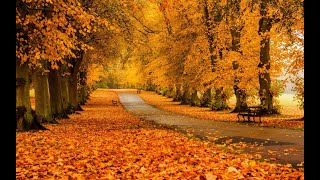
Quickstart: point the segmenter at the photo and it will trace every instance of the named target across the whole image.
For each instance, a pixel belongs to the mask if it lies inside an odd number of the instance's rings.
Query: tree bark
[[[215,68],[216,60],[212,54],[214,51],[214,34],[211,32],[213,27],[212,21],[209,15],[209,10],[210,12],[207,2],[207,0],[204,0],[203,9],[204,20],[206,28],[206,33],[209,45],[210,59],[212,67],[212,72],[216,71],[215,70]]]
[[[69,76],[66,75],[61,77],[61,89],[62,103],[64,111],[68,114],[70,114],[74,113],[74,111],[72,107],[71,109],[71,104],[69,100],[69,81],[68,83]]]
[[[244,110],[248,108],[247,102],[247,98],[246,91],[244,89],[240,89],[237,85],[238,83],[236,78],[235,80],[234,91],[236,98],[236,105],[233,111],[231,112],[238,112],[242,110]]]
[[[32,114],[32,111],[30,99],[30,78],[28,65],[25,63],[22,65],[20,65],[20,61],[16,59],[16,128],[18,131],[39,130],[45,130],[46,128],[42,126]]]
[[[146,91],[154,91],[155,90],[155,86],[152,84],[151,80],[148,80],[147,83]]]
[[[160,7],[159,8],[163,15],[167,30],[167,34],[170,36],[172,33],[172,29],[169,18],[168,17],[166,11],[166,5],[162,3],[160,3]]]
[[[232,112],[238,112],[242,110],[247,109],[248,105],[247,104],[247,97],[245,89],[240,89],[238,85],[240,82],[240,78],[236,75],[234,79],[234,91],[236,98],[236,105]],[[239,27],[239,25],[234,24],[231,28],[232,43],[231,50],[236,52],[241,53],[240,50],[240,44],[241,30],[243,26]],[[240,13],[239,14],[240,8],[240,0],[235,0],[234,3],[235,4],[232,4],[234,10],[231,15],[232,17],[232,22],[230,23],[233,23],[235,19],[237,19]],[[236,59],[233,62],[233,68],[234,70],[238,70],[239,66]]]
[[[78,101],[78,97],[77,80],[77,74],[71,74],[71,76],[69,76],[68,81],[68,88],[69,100],[70,104],[74,110],[75,111],[82,111],[82,107],[81,109],[79,102]]]
[[[210,11],[207,0],[204,0],[203,10],[205,26],[206,26],[206,32],[209,45],[210,58],[211,62],[212,72],[216,72],[216,64],[218,59],[218,55],[214,54],[215,48],[214,41],[215,37],[213,32],[212,31],[216,23],[220,22],[222,19],[221,11],[220,7],[217,6],[217,12],[214,14],[209,14]],[[229,109],[229,108],[226,103],[226,97],[222,90],[222,88],[216,89],[216,93],[217,92],[213,98],[214,98],[214,103],[212,107],[213,110],[222,110]],[[219,50],[219,55],[222,56],[221,52],[223,51]],[[208,105],[207,103],[206,106]]]
[[[195,89],[193,89],[191,96],[191,101],[190,105],[192,106],[196,106],[200,105],[200,100],[197,94],[197,90]]]
[[[203,95],[200,101],[200,106],[203,107],[209,107],[211,103],[212,99],[212,97],[211,88],[210,88],[206,90]]]
[[[35,93],[35,109],[38,120],[42,123],[46,122],[49,123],[57,123],[54,118],[52,113],[51,106],[49,86],[48,77],[48,73],[43,73],[43,69],[38,69],[32,74]],[[46,62],[44,62],[42,67],[46,67]]]
[[[81,71],[79,74],[79,85],[80,83],[79,90],[79,101],[80,105],[84,105],[86,103],[88,96],[88,90],[86,82],[86,73],[87,75],[86,71]]]
[[[263,113],[266,114],[271,114],[275,113],[273,107],[273,97],[270,90],[271,86],[271,80],[269,71],[270,69],[270,35],[269,35],[272,25],[272,19],[267,17],[266,18],[267,12],[267,1],[263,0],[261,3],[260,9],[260,13],[262,17],[259,21],[259,34],[260,34],[262,38],[260,42],[260,62],[258,66],[260,68],[259,77],[259,84],[260,86],[259,93],[261,105],[263,109]]]
[[[183,88],[183,92],[181,100],[181,104],[191,104],[191,100],[190,91],[188,84],[184,83]]]
[[[161,87],[159,86],[155,86],[154,91],[159,95],[161,95]]]
[[[175,93],[173,99],[173,101],[181,101],[182,97],[181,86],[181,84],[175,84]]]
[[[82,51],[79,52],[79,57],[70,59],[73,66],[69,68],[70,75],[68,79],[68,86],[69,102],[74,111],[83,111],[78,100],[78,75],[80,68],[81,65],[83,61],[83,56],[84,52]]]
[[[173,96],[173,89],[174,89],[172,85],[170,85],[168,89],[166,91],[166,97],[172,98]]]
[[[62,95],[62,87],[61,76],[59,70],[51,70],[49,74],[49,81],[50,87],[49,85],[50,98],[52,114],[53,114],[54,118],[59,118],[57,119],[64,118],[68,118],[68,117],[63,106]]]
[[[225,94],[223,92],[223,88],[217,88],[219,89],[215,89],[214,101],[211,107],[211,109],[217,111],[226,110],[230,109],[230,108],[227,103],[227,99]]]

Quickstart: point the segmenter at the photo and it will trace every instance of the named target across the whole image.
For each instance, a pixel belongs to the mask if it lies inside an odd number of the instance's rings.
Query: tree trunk
[[[49,87],[50,97],[51,107],[52,113],[55,118],[68,118],[68,117],[63,106],[62,95],[62,85],[60,72],[57,70],[51,70],[49,74],[49,82],[50,86]]]
[[[203,95],[200,101],[200,106],[203,107],[209,107],[211,103],[212,99],[211,92],[211,88],[210,88],[206,90]]]
[[[181,86],[181,84],[175,84],[175,94],[173,100],[174,101],[181,101],[182,97]]]
[[[247,96],[245,90],[239,88],[237,85],[237,83],[235,83],[236,85],[234,85],[234,91],[236,98],[236,105],[233,111],[231,112],[238,112],[242,110],[244,110],[248,108],[247,101]],[[236,79],[235,80],[236,82]]]
[[[248,105],[247,104],[247,97],[245,89],[240,89],[238,85],[240,82],[240,78],[236,75],[234,79],[234,91],[236,98],[236,105],[232,112],[238,112],[242,110],[247,109]],[[241,53],[240,50],[241,29],[243,28],[238,26],[240,25],[234,24],[231,29],[232,41],[232,43],[231,50],[236,52]],[[232,23],[238,18],[240,9],[240,0],[235,0],[233,6],[234,6],[234,10],[232,13]],[[234,60],[233,63],[233,68],[234,70],[238,70],[239,66],[237,62],[239,60]]]
[[[32,78],[33,76],[33,81],[35,92],[35,109],[38,119],[41,123],[45,122],[50,123],[57,123],[54,118],[52,113],[51,106],[49,86],[48,77],[48,73],[43,73],[43,69],[39,69],[33,73]],[[47,63],[43,63],[44,68],[46,64]]]
[[[170,86],[167,93],[167,97],[172,98],[173,98],[173,95],[174,91],[173,93],[174,89],[173,86],[170,85]]]
[[[72,106],[71,105],[69,99],[69,81],[68,83],[69,76],[66,75],[61,77],[61,89],[62,103],[64,111],[68,114],[70,114],[74,113],[74,109],[70,107]]]
[[[215,89],[214,101],[211,107],[211,109],[216,111],[227,110],[231,108],[227,105],[227,100],[226,96],[223,92],[223,88],[217,88],[219,89]]]
[[[88,92],[86,82],[86,71],[81,71],[79,74],[79,85],[80,83],[79,90],[79,101],[80,105],[84,105],[86,103],[88,95]]]
[[[258,66],[260,68],[259,77],[259,82],[260,86],[259,93],[261,105],[263,109],[263,113],[266,114],[271,114],[275,113],[273,107],[273,98],[270,90],[271,84],[271,80],[269,71],[270,69],[270,37],[269,33],[272,26],[272,19],[266,17],[267,13],[267,1],[263,0],[261,3],[260,9],[260,13],[262,17],[259,21],[259,34],[260,34],[262,38],[260,42],[260,62]]]
[[[191,101],[190,105],[192,106],[196,106],[200,105],[200,102],[199,104],[200,100],[197,94],[197,90],[195,89],[193,89],[191,96]]]
[[[191,104],[191,100],[189,87],[188,84],[185,83],[183,86],[183,90],[184,88],[181,100],[181,104]]]
[[[217,7],[218,11],[214,14],[210,14],[211,10],[209,8],[207,0],[205,0],[203,8],[204,20],[206,28],[207,40],[208,38],[210,56],[212,71],[213,73],[216,72],[216,65],[218,58],[217,52],[215,55],[214,53],[216,46],[214,45],[214,41],[215,37],[213,32],[212,31],[216,24],[222,20],[222,17],[221,8]],[[226,97],[224,93],[223,95],[222,87],[215,91],[217,92],[214,97],[214,103],[212,107],[213,110],[220,110],[229,109],[229,108],[226,103]],[[219,51],[219,55],[222,56],[222,51],[221,48]],[[209,105],[205,102],[205,106]],[[202,103],[201,106],[203,106]]]
[[[84,53],[83,51],[79,51],[78,54],[79,55],[77,58],[73,58],[72,57],[71,62],[73,66],[69,68],[70,75],[68,79],[68,88],[69,98],[69,102],[74,111],[83,111],[78,100],[78,75],[80,68],[81,65],[83,61],[83,57]]]
[[[152,84],[151,80],[148,80],[147,83],[146,91],[154,91],[155,90],[155,86]]]
[[[210,18],[209,14],[210,10],[209,9],[207,0],[204,0],[203,9],[203,16],[206,28],[206,32],[207,38],[209,45],[210,59],[212,67],[212,72],[216,71],[215,70],[216,59],[212,54],[214,51],[214,34],[212,32],[212,28],[214,27],[213,23],[212,18]]]
[[[154,91],[159,95],[161,95],[161,87],[159,86],[155,86]]]
[[[167,33],[169,37],[172,33],[172,28],[170,22],[170,21],[166,12],[166,7],[165,3],[160,3],[160,7],[159,7],[161,12],[162,12],[164,19],[165,25],[166,23]]]
[[[46,128],[42,126],[32,114],[32,111],[30,99],[30,84],[29,69],[27,63],[20,65],[20,61],[16,59],[16,128],[18,131],[39,130],[45,130]]]
[[[206,29],[206,33],[209,45],[210,59],[212,67],[215,65],[215,60],[212,54],[214,50],[213,44],[214,38],[213,34],[211,32],[213,27],[211,18],[209,16],[209,9],[207,0],[204,0],[203,9],[203,18],[205,23]],[[212,97],[211,96],[211,87],[204,92],[204,93],[201,99],[200,104],[201,107],[209,107],[211,102]],[[212,72],[214,72],[214,69],[212,68]]]
[[[74,110],[75,111],[80,111],[84,110],[80,107],[80,105],[78,101],[78,96],[77,81],[78,83],[77,79],[77,75],[75,72],[73,75],[72,73],[70,77],[69,75],[68,82],[68,88],[69,100],[70,104]]]

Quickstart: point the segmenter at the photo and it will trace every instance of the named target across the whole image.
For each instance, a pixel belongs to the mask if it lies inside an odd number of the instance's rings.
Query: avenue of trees
[[[302,109],[304,106],[304,80],[302,75],[304,71],[304,0],[153,0],[16,0],[16,110],[17,130],[24,131],[34,129],[45,129],[40,123],[57,123],[57,118],[68,118],[68,114],[81,110],[97,82],[110,82],[106,86],[114,88],[120,87],[132,87],[155,91],[186,104],[209,107],[213,110],[228,110],[227,100],[233,93],[236,97],[236,107],[233,111],[247,107],[249,98],[258,97],[266,115],[278,113],[274,99],[283,91],[285,81],[276,80],[283,75],[288,75],[286,80],[295,83],[294,91]],[[35,111],[31,107],[29,91],[32,86],[35,91]]]

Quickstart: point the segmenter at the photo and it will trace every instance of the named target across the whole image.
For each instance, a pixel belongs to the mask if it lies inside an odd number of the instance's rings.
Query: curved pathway
[[[152,121],[158,124],[170,127],[174,127],[174,129],[184,132],[193,134],[196,137],[207,139],[211,137],[216,139],[216,143],[226,142],[224,141],[232,138],[232,142],[240,142],[264,144],[263,145],[252,148],[247,148],[246,151],[249,152],[260,153],[264,159],[270,158],[276,162],[281,163],[289,163],[295,166],[304,160],[304,131],[288,129],[278,128],[258,127],[247,125],[241,123],[227,122],[220,122],[196,118],[162,110],[145,103],[135,92],[122,90],[115,90],[118,94],[120,101],[124,108],[136,116],[147,121]]]

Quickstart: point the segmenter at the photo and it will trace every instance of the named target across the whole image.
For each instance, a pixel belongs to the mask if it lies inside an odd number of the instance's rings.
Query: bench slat
[[[255,122],[255,118],[254,117],[259,117],[259,120],[261,124],[262,107],[260,106],[249,106],[247,110],[245,110],[239,111],[238,116],[237,114],[238,120],[239,122],[240,120],[240,116],[242,116],[244,122],[245,120],[245,116],[249,117],[248,118],[248,122],[250,121],[250,117],[253,117],[253,122],[254,120]]]
[[[114,100],[112,100],[112,104],[115,105],[119,104],[118,103],[118,101]]]

